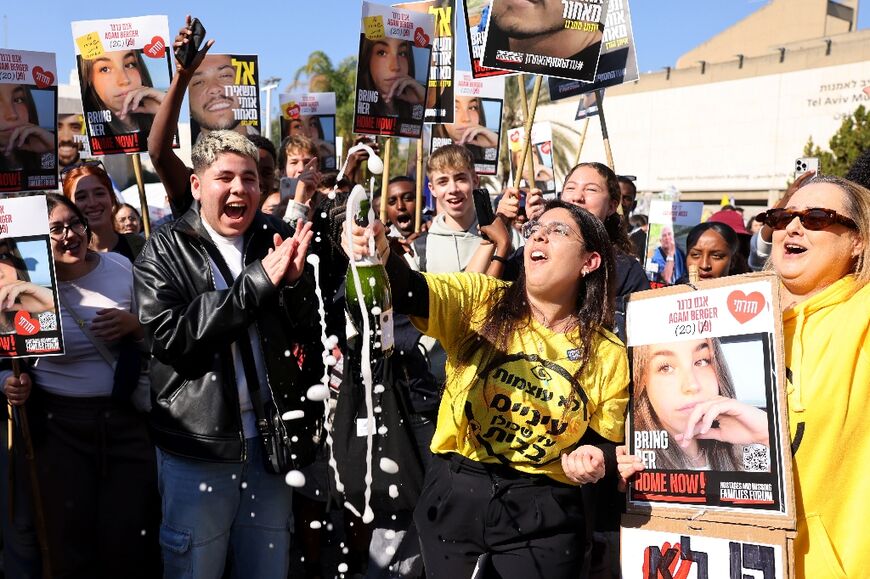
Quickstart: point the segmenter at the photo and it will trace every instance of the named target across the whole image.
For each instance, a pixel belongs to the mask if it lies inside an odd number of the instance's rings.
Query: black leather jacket
[[[319,334],[317,303],[310,269],[291,287],[275,287],[267,276],[260,261],[272,246],[275,232],[286,238],[292,232],[284,222],[258,212],[244,237],[244,268],[229,290],[216,290],[205,243],[213,243],[201,223],[198,204],[194,204],[181,218],[162,227],[153,234],[134,265],[134,289],[152,358],[150,369],[152,407],[150,419],[154,441],[164,451],[192,458],[218,462],[237,462],[245,460],[245,445],[231,343],[248,337],[247,328],[255,323],[267,371],[268,383],[260,386],[271,391],[279,416],[290,410],[304,410],[305,418],[285,422],[289,435],[298,437],[294,452],[299,467],[310,461],[315,451],[312,440],[318,436],[323,403],[308,401],[304,394],[309,384],[300,379],[299,362],[293,354],[293,343],[310,341],[312,332]]]

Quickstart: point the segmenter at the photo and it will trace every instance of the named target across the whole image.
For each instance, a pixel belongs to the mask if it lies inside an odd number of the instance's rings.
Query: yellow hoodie
[[[811,578],[867,577],[870,572],[870,543],[867,538],[866,526],[870,516],[870,494],[867,489],[870,478],[870,284],[860,287],[853,276],[847,276],[806,301],[783,313],[787,375],[789,422],[794,460],[798,531],[795,547],[797,576]]]

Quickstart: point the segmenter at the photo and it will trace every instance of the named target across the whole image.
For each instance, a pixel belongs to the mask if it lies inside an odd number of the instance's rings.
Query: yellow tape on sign
[[[364,17],[363,21],[365,32],[365,37],[370,40],[377,40],[385,37],[385,33],[383,19],[382,15],[374,15],[376,16]]]
[[[76,38],[76,43],[79,49],[82,58],[86,60],[97,58],[105,52],[100,38],[98,32],[92,32],[90,33]]]

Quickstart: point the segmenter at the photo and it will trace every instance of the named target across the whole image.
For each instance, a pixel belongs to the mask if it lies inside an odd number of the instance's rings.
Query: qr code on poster
[[[752,444],[743,447],[743,463],[744,471],[751,472],[770,472],[770,451],[768,446],[757,444]]]
[[[57,320],[56,315],[52,312],[43,312],[37,315],[41,331],[53,331],[57,330]]]

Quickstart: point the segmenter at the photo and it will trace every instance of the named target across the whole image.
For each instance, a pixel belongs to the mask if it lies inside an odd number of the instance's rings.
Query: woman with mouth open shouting
[[[525,224],[527,241],[523,272],[514,284],[473,273],[430,274],[412,271],[398,255],[390,252],[380,221],[367,230],[352,225],[352,243],[345,237],[345,251],[359,255],[368,254],[368,239],[375,236],[377,250],[389,273],[396,312],[409,314],[418,329],[440,340],[448,354],[447,377],[431,448],[435,456],[414,514],[421,537],[425,567],[433,577],[469,577],[479,560],[486,561],[485,577],[575,577],[586,561],[587,527],[580,487],[615,474],[615,441],[621,440],[628,381],[625,347],[607,328],[613,327],[614,265],[611,245],[602,222],[585,210],[558,200],[548,203],[539,219]]]

